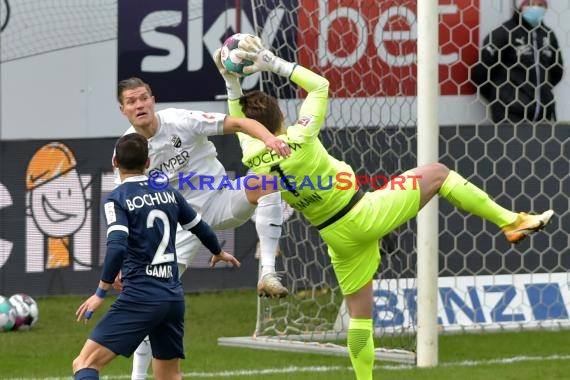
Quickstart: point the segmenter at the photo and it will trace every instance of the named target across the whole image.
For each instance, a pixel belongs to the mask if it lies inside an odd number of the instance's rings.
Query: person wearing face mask
[[[485,37],[480,53],[479,62],[471,69],[471,81],[477,86],[479,94],[488,102],[489,116],[494,123],[508,122],[512,123],[529,122],[556,122],[556,108],[553,88],[561,81],[564,70],[563,61],[557,38],[552,29],[545,25],[543,20],[548,7],[547,0],[521,0],[518,4],[512,17]]]

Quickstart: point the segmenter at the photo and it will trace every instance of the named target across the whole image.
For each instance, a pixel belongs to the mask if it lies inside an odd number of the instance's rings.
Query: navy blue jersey
[[[186,229],[191,229],[200,223],[200,215],[188,205],[179,192],[169,187],[163,190],[156,190],[150,187],[145,176],[135,176],[127,179],[109,194],[104,201],[104,208],[107,224],[107,255],[105,259],[101,280],[108,283],[112,283],[119,270],[121,271],[123,290],[119,297],[126,300],[141,302],[151,302],[183,299],[183,290],[179,278],[175,247],[175,239],[178,222]]]

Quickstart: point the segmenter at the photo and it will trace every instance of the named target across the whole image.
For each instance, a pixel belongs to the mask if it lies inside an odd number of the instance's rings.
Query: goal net
[[[281,57],[315,70],[330,81],[330,96],[328,114],[320,138],[331,154],[352,165],[365,190],[372,189],[371,179],[376,176],[374,187],[385,185],[381,178],[401,173],[406,169],[416,166],[415,117],[415,69],[412,64],[415,55],[416,43],[410,39],[400,39],[399,33],[412,33],[415,1],[401,1],[397,7],[387,8],[375,1],[296,2],[285,1],[252,1],[256,34]],[[348,314],[324,244],[317,233],[300,214],[296,213],[285,223],[281,245],[284,282],[292,293],[283,300],[259,299],[255,337],[221,339],[221,343],[291,350],[304,350],[346,355],[345,341],[348,322]],[[415,324],[394,301],[403,297],[407,290],[415,288],[416,266],[414,221],[381,240],[382,263],[377,276],[379,281],[375,287],[375,297],[388,300],[384,307],[377,305],[374,316],[379,357],[387,357],[400,361],[414,362]],[[288,126],[295,121],[304,94],[277,76],[264,74],[260,81],[260,88],[280,98]]]
[[[517,211],[538,212],[553,209],[556,214],[555,220],[546,230],[515,246],[510,245],[496,226],[454,208],[445,200],[439,201],[439,263],[437,328],[439,332],[495,331],[538,328],[568,328],[570,303],[568,246],[567,225],[570,218],[567,194],[570,183],[568,159],[569,129],[546,123],[513,125],[508,123],[497,125],[489,122],[486,103],[470,80],[470,70],[477,63],[482,40],[486,34],[513,15],[515,1],[458,0],[439,2],[439,74],[440,88],[439,160],[486,191],[500,204]],[[350,163],[359,175],[368,176],[397,174],[416,165],[417,134],[416,97],[417,2],[404,0],[378,1],[357,0],[307,1],[252,1],[254,31],[242,26],[242,32],[254,32],[279,55],[321,73],[330,80],[330,102],[325,126],[320,137],[331,154]],[[286,350],[346,354],[345,342],[348,316],[322,240],[301,215],[295,214],[286,222],[281,244],[284,281],[292,294],[283,300],[259,299],[256,329],[253,337],[221,338],[220,344]],[[415,361],[417,308],[415,220],[381,240],[382,263],[374,280],[374,323],[378,358],[407,362]],[[258,84],[265,91],[279,97],[288,122],[293,122],[304,94],[290,87],[280,77],[262,76]],[[546,21],[557,33],[561,48],[570,51],[570,29],[563,20],[570,10],[567,2],[551,0]],[[570,80],[566,77],[558,86],[559,93],[570,95]],[[568,111],[559,103],[558,109],[569,119]]]

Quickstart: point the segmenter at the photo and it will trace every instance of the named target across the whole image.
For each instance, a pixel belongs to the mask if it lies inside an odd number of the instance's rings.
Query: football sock
[[[261,268],[260,279],[264,274],[275,272],[275,257],[279,240],[281,234],[283,217],[282,219],[281,196],[279,192],[266,195],[259,198],[257,207],[255,220],[256,230],[259,238],[260,250],[260,262]]]
[[[152,352],[150,342],[148,337],[146,337],[137,348],[133,356],[133,366],[131,378],[133,380],[142,380],[146,379],[147,375],[148,369],[152,360]]]
[[[372,380],[372,377],[375,355],[373,336],[373,324],[372,319],[356,319],[350,318],[349,323],[347,341],[348,349],[353,368],[355,372],[357,380]]]
[[[516,219],[518,214],[504,208],[493,201],[489,195],[474,185],[454,171],[450,171],[439,191],[439,194],[450,202],[454,206],[472,214],[476,215],[490,221],[500,227],[513,223]]]
[[[99,374],[97,370],[92,368],[84,368],[75,372],[74,377],[75,380],[98,380],[99,378]]]

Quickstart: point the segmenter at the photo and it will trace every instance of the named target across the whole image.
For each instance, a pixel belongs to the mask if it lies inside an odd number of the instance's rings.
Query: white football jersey
[[[150,166],[146,173],[149,177],[160,172],[168,176],[170,185],[180,191],[186,200],[199,212],[215,192],[223,178],[228,178],[225,169],[217,158],[217,152],[213,143],[208,140],[208,136],[223,134],[223,122],[226,116],[225,114],[172,108],[157,111],[158,127],[156,134],[148,140]],[[123,134],[137,133],[132,126]]]

